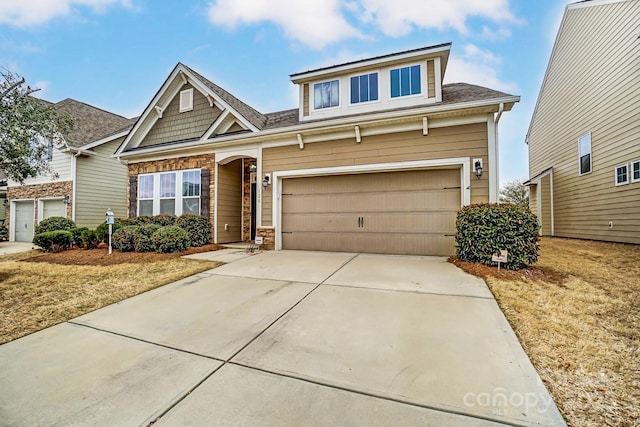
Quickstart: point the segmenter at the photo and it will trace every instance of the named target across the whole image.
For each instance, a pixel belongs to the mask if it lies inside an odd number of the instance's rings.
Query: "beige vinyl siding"
[[[217,204],[217,242],[221,243],[236,242],[241,241],[242,221],[242,196],[243,192],[242,183],[242,160],[236,160],[225,165],[219,165],[218,170],[218,179],[217,183],[218,187]],[[225,224],[228,224],[228,229],[225,231]]]
[[[107,208],[111,208],[116,217],[126,217],[128,203],[127,199],[128,185],[128,167],[111,156],[122,142],[123,137],[113,141],[94,148],[95,156],[89,157],[78,157],[76,167],[76,198],[75,202],[76,210],[75,219],[77,226],[93,228],[105,221],[105,215]]]
[[[195,88],[193,90],[193,110],[179,113],[180,91],[194,88],[190,84],[182,86],[168,105],[163,112],[162,117],[157,120],[155,124],[140,144],[141,147],[162,143],[201,137],[204,133],[217,118],[221,114],[221,110],[215,106],[211,107],[209,102],[206,97]],[[152,115],[157,114],[153,110]]]
[[[297,145],[262,149],[263,173],[278,171],[383,163],[463,157],[482,158],[485,171],[489,171],[487,129],[486,123],[430,129],[427,137],[420,131],[362,137],[362,142],[358,145],[353,138],[324,142],[306,144],[303,151]],[[471,175],[471,203],[488,202],[488,172],[484,172],[480,180]],[[262,226],[272,225],[272,197],[270,191],[262,191]]]
[[[539,218],[541,225],[541,235],[546,236],[552,236],[551,205],[552,204],[551,197],[551,175],[547,175],[540,179],[540,185],[539,183],[541,194],[540,193],[541,203],[541,213],[540,211],[541,218]]]
[[[569,9],[566,14],[539,98],[529,135],[530,177],[550,167],[554,169],[554,232],[556,236],[640,243],[640,182],[615,187],[614,168],[618,165],[640,158],[640,77],[637,66],[639,60],[637,35],[640,31],[640,2],[635,0]],[[578,137],[591,131],[592,155],[592,172],[580,177],[578,171]],[[609,220],[614,223],[613,229],[609,229]]]
[[[5,219],[5,217],[6,209],[4,205],[4,203],[6,199],[7,198],[3,195],[4,196],[0,197],[0,225]]]
[[[45,183],[67,181],[72,180],[71,172],[72,166],[71,154],[61,152],[60,150],[53,148],[52,160],[50,162],[52,170],[58,177],[53,177],[51,173],[46,173],[34,178],[29,178],[25,180],[23,185],[43,184]],[[15,182],[9,181],[9,186],[17,186],[21,184]]]
[[[245,129],[236,122],[224,133],[229,133],[238,132],[243,130]]]
[[[530,211],[536,215],[537,215],[537,186],[536,184],[532,184],[530,185],[529,186],[529,207]]]
[[[436,95],[435,80],[435,69],[434,60],[428,60],[427,63],[427,79],[428,97],[433,99]]]
[[[304,83],[303,88],[303,115],[308,117],[309,113],[309,108],[310,102],[309,97],[310,99],[309,90],[309,84]]]

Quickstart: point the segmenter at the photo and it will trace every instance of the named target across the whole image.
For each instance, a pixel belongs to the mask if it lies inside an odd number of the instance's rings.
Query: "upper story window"
[[[631,178],[632,182],[640,182],[640,160],[636,160],[631,163],[632,164],[631,171]]]
[[[378,73],[372,73],[359,76],[355,76],[350,78],[351,102],[353,104],[378,100]]]
[[[590,173],[592,169],[591,142],[591,133],[589,132],[582,136],[578,139],[579,161],[579,175]]]
[[[627,184],[629,183],[629,170],[628,165],[626,162],[625,164],[619,165],[615,167],[615,186]]]
[[[184,112],[193,110],[193,88],[180,91],[180,95],[179,102],[180,100],[179,112]]]
[[[190,214],[200,215],[201,178],[199,169],[140,175],[138,179],[138,216],[149,216],[161,214],[175,215]]]
[[[339,105],[339,80],[328,81],[314,84],[314,109],[320,109],[340,106]]]
[[[418,94],[421,93],[421,69],[420,65],[416,65],[394,69],[390,70],[391,92],[391,98]]]

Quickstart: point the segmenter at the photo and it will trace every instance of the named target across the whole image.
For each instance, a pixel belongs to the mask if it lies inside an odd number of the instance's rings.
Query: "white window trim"
[[[341,109],[343,104],[342,99],[344,93],[342,89],[343,83],[343,79],[339,77],[335,77],[337,78],[332,78],[315,81],[310,83],[309,92],[309,112],[323,112]],[[338,84],[338,104],[337,106],[321,108],[315,108],[315,85],[325,83],[332,82],[337,80]]]
[[[153,198],[140,198],[139,192],[137,199],[137,216],[140,216],[140,200],[152,200],[153,207],[152,211],[152,215],[160,215],[160,200],[169,198],[160,198],[160,174],[176,173],[176,183],[175,210],[174,215],[179,216],[183,214],[182,210],[183,200],[182,192],[183,174],[186,172],[202,171],[199,169],[180,169],[182,170],[165,171],[153,173],[142,174],[138,175],[138,182],[140,181],[140,177],[147,176],[153,176]],[[200,187],[200,194],[197,199],[201,200],[202,196],[202,187]],[[200,214],[201,206],[199,202],[198,209],[198,214]],[[194,197],[184,197],[187,198],[196,198]]]
[[[365,71],[348,75],[346,80],[348,85],[347,102],[348,107],[353,108],[357,108],[360,106],[366,106],[374,104],[380,103],[382,98],[381,87],[381,74],[382,74],[380,70],[372,70],[368,71]],[[378,78],[378,99],[354,103],[351,102],[351,79],[354,77],[358,77],[372,74],[377,74]]]
[[[618,186],[625,185],[630,183],[630,173],[631,171],[629,167],[629,163],[625,163],[617,165],[616,165],[614,169],[614,177],[615,185]],[[618,181],[618,169],[624,167],[626,167],[627,172],[626,175],[626,181]]]
[[[428,83],[422,80],[425,75],[426,67],[426,62],[419,62],[408,64],[403,64],[400,66],[392,66],[387,69],[388,79],[388,83],[387,87],[388,93],[388,98],[390,102],[394,102],[398,100],[420,97],[428,97],[428,91],[429,90],[425,91],[425,85]],[[420,92],[416,94],[405,95],[401,95],[396,97],[392,97],[392,91],[391,87],[392,83],[391,75],[391,71],[397,69],[410,68],[417,65],[420,66]]]
[[[632,183],[635,183],[640,182],[640,178],[636,179],[634,179],[633,174],[634,165],[637,164],[640,166],[640,158],[639,160],[635,160],[631,162],[631,165],[629,171],[629,176]]]
[[[194,110],[193,109],[193,102],[194,104],[193,93],[194,93],[193,88],[192,88],[180,91],[179,98],[179,111],[180,113],[190,111]],[[188,97],[188,101],[190,101],[183,104],[183,94],[189,94]]]
[[[579,176],[583,176],[592,173],[593,169],[593,152],[591,132],[588,132],[578,137],[578,168]],[[587,135],[589,136],[590,149],[589,153],[590,167],[588,172],[586,172],[582,173],[581,168],[581,157],[582,157],[580,153],[580,140]]]

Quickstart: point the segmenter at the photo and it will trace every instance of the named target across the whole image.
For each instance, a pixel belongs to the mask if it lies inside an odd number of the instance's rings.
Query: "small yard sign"
[[[256,236],[255,239],[255,244],[258,245],[262,245],[263,243],[263,236]]]
[[[493,255],[492,257],[492,261],[498,263],[498,270],[500,270],[500,264],[508,262],[508,251],[506,250],[500,250],[500,255]]]

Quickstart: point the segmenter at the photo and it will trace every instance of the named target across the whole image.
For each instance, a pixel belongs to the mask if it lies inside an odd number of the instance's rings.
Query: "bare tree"
[[[500,191],[500,201],[504,203],[512,203],[516,204],[529,205],[529,190],[528,186],[524,185],[523,180],[513,180],[503,185]]]

